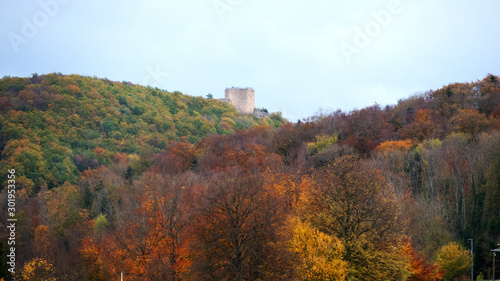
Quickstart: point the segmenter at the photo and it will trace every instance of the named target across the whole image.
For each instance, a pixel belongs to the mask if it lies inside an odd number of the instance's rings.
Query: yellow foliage
[[[444,276],[443,280],[453,280],[458,277],[468,274],[472,266],[472,261],[470,253],[461,245],[454,242],[450,242],[450,243],[442,247],[439,251],[438,255],[436,259],[436,263],[438,264],[439,270],[444,271]]]
[[[307,143],[307,147],[310,154],[315,154],[320,153],[332,145],[336,143],[338,139],[337,135],[331,135],[333,136],[325,135],[317,135],[314,142]]]
[[[388,188],[380,170],[370,167],[358,158],[350,156],[344,156],[322,169],[314,171],[310,177],[304,178],[301,186],[302,196],[297,208],[302,218],[316,227],[325,234],[338,238],[342,241],[343,249],[342,258],[349,263],[348,280],[405,280],[411,275],[410,268],[411,262],[404,254],[399,237],[404,227],[405,223],[401,217],[397,199],[393,191]]]
[[[317,230],[306,223],[302,222],[296,218],[291,220],[293,231],[293,236],[290,244],[291,250],[300,258],[300,263],[298,267],[300,280],[346,280],[348,263],[342,259],[342,254],[344,248],[341,242],[338,238],[326,234]]]
[[[221,122],[226,122],[224,123],[229,124],[230,127],[236,127],[236,123],[235,122],[232,118],[226,117],[222,117],[221,120]]]
[[[54,266],[45,260],[39,258],[35,258],[25,264],[20,273],[22,280],[29,281],[33,280],[40,281],[56,281],[57,279],[55,276],[55,270]]]

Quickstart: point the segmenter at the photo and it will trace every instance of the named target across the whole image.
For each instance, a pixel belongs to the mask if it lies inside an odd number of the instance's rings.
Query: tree
[[[50,246],[51,248],[40,249],[40,254],[46,253],[45,257],[52,257],[51,261],[61,274],[66,274],[70,273],[74,276],[78,275],[80,270],[75,270],[74,265],[79,261],[78,254],[78,250],[81,241],[86,234],[87,230],[87,224],[85,223],[88,218],[88,213],[80,208],[82,201],[76,186],[72,185],[67,182],[62,186],[47,191],[42,189],[38,196],[43,203],[42,210],[42,217],[49,230],[48,235],[44,227],[37,228],[38,232],[34,232],[40,240],[35,242],[43,242],[40,246]]]
[[[344,156],[327,166],[313,172],[309,189],[304,186],[305,191],[302,212],[304,218],[320,231],[339,238],[345,246],[343,256],[349,263],[350,268],[348,278],[358,278],[366,280],[374,280],[392,278],[402,278],[409,274],[409,265],[402,252],[401,241],[398,237],[402,231],[403,227],[397,201],[393,192],[388,189],[380,171],[352,156]]]
[[[428,261],[424,258],[422,254],[416,251],[411,244],[409,240],[405,242],[405,247],[404,252],[410,257],[411,261],[411,267],[410,269],[412,273],[408,281],[432,281],[439,280],[443,277],[443,272],[438,270],[438,265],[434,263]]]
[[[107,235],[96,233],[83,241],[81,252],[90,275],[103,279],[110,276],[116,276],[123,271],[128,277],[150,280],[168,280],[175,281],[179,280],[184,266],[183,262],[187,260],[184,254],[184,228],[186,221],[184,210],[185,179],[180,176],[172,177],[167,177],[149,172],[144,174],[133,189],[119,199],[124,204],[119,211],[118,222],[115,230]],[[94,229],[105,226],[104,217],[98,217],[94,224]]]
[[[22,281],[57,281],[56,274],[56,270],[54,266],[46,261],[42,259],[38,258],[34,258],[34,259],[24,265],[20,272],[20,276],[19,276]]]
[[[298,270],[299,279],[311,281],[332,280],[345,280],[347,275],[348,263],[342,259],[342,255],[344,248],[340,240],[333,236],[323,233],[312,227],[307,223],[302,222],[297,217],[291,220],[293,236],[290,245],[291,251],[299,257]]]
[[[283,205],[271,190],[264,189],[261,176],[244,172],[237,168],[214,176],[207,186],[197,188],[199,193],[193,202],[195,207],[194,227],[191,233],[192,272],[194,280],[254,280],[290,278],[291,270],[289,264],[291,260],[282,242],[280,231],[284,222],[284,216]]]
[[[490,74],[478,83],[479,93],[478,98],[477,96],[477,101],[479,112],[486,114],[487,117],[493,112],[500,102],[500,79],[496,76]]]
[[[456,130],[459,132],[472,135],[472,136],[476,136],[478,134],[487,130],[489,126],[489,122],[485,114],[479,112],[475,109],[460,109],[457,113],[451,120],[452,123],[455,124]]]
[[[45,260],[54,259],[54,244],[50,240],[50,235],[48,227],[44,225],[40,225],[35,228],[34,238],[33,240],[35,248],[34,252],[36,257],[41,258]]]
[[[309,154],[314,155],[322,152],[337,142],[338,138],[336,135],[331,136],[325,135],[317,135],[315,138],[315,142],[311,142],[307,144],[307,147]]]
[[[436,125],[432,120],[431,116],[432,112],[428,109],[419,109],[416,115],[413,123],[403,128],[402,137],[422,141],[430,137],[433,133],[435,129]]]
[[[207,99],[209,100],[213,99],[213,95],[210,93],[209,92],[206,96]]]
[[[183,138],[181,142],[172,142],[161,155],[157,158],[157,167],[163,171],[167,173],[173,174],[183,172],[195,167],[198,152],[193,144],[189,143],[187,139]]]
[[[114,212],[114,210],[111,201],[112,190],[124,185],[124,179],[104,166],[100,166],[98,169],[88,169],[84,171],[80,177],[78,184],[79,193],[83,199],[83,207],[87,209],[93,217],[97,217],[99,214],[108,215],[108,219]],[[125,177],[133,175],[127,175],[125,170]],[[133,170],[131,166],[129,170]],[[133,174],[133,171],[129,172]]]
[[[463,246],[454,242],[450,242],[450,243],[442,247],[438,253],[436,260],[437,265],[438,263],[439,270],[444,271],[443,280],[447,281],[451,281],[461,276],[469,274],[470,270],[472,266],[472,262],[470,254]]]
[[[101,214],[94,220],[94,227],[93,229],[95,234],[98,235],[102,234],[109,225],[109,223],[105,215]]]
[[[2,157],[3,161],[0,162],[1,172],[0,172],[3,176],[8,167],[16,170],[16,175],[23,176],[31,183],[27,188],[30,195],[35,195],[38,191],[39,187],[45,183],[51,186],[57,181],[52,174],[48,171],[42,150],[40,144],[30,140],[29,138],[24,138],[20,140],[10,140],[5,147],[2,153]],[[3,178],[7,178],[5,175]]]

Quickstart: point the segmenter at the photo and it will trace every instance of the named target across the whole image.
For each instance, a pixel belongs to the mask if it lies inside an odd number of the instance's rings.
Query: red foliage
[[[173,142],[168,146],[166,147],[166,151],[161,154],[158,158],[155,166],[157,170],[173,174],[183,172],[188,170],[194,167],[197,157],[198,153],[197,149],[194,145],[190,143],[185,138],[179,142]]]
[[[438,266],[436,264],[426,261],[422,254],[421,254],[415,250],[409,241],[406,241],[406,246],[404,250],[405,254],[410,257],[411,261],[411,267],[410,269],[414,274],[407,280],[412,281],[432,281],[441,280],[444,273],[438,270]]]

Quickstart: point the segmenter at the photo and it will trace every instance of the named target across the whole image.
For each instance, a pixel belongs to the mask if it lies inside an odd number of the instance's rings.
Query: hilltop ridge
[[[274,118],[264,120],[238,113],[235,107],[220,101],[185,95],[178,91],[170,92],[156,88],[140,86],[129,82],[121,82],[77,75],[63,75],[58,72],[44,75],[34,74],[31,78],[7,77],[0,79],[0,133],[1,169],[8,164],[26,173],[25,186],[39,186],[45,182],[50,188],[68,181],[75,183],[82,170],[110,164],[117,153],[123,153],[127,157],[144,159],[148,156],[161,151],[170,142],[185,139],[192,143],[212,134],[228,134],[241,129],[248,129],[256,125],[269,125],[275,127],[286,122],[279,114],[273,114]]]

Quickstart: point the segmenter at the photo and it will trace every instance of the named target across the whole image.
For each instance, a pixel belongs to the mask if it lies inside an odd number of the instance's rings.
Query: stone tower
[[[235,106],[239,112],[246,114],[253,114],[255,106],[255,90],[251,88],[237,88],[231,87],[233,88],[226,88],[225,93],[225,98],[224,100]]]

